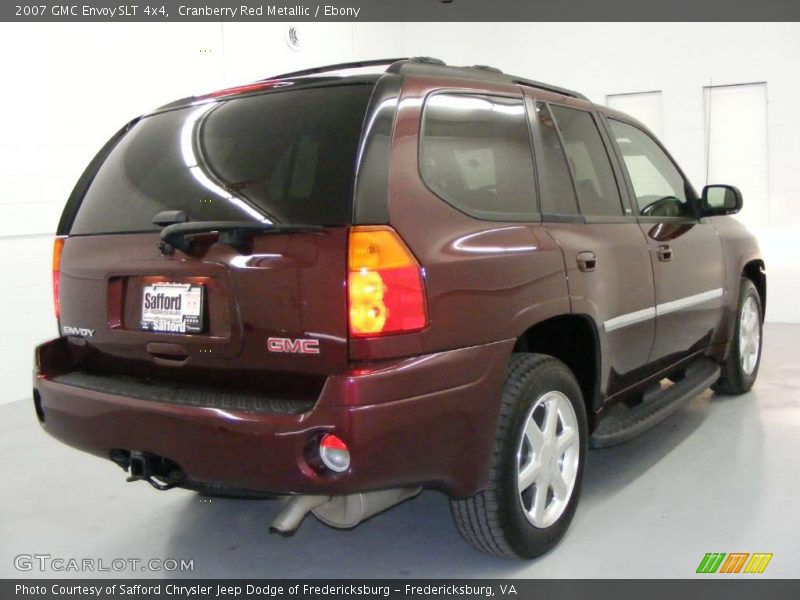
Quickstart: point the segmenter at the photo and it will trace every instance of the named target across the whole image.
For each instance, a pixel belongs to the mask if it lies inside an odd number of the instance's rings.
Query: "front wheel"
[[[509,362],[507,380],[503,391],[488,487],[471,498],[451,501],[451,510],[458,529],[467,542],[481,551],[505,557],[534,558],[548,551],[561,539],[573,518],[578,501],[587,447],[587,421],[581,390],[573,374],[561,361],[549,356],[518,352]]]
[[[762,345],[762,308],[760,296],[754,284],[748,278],[743,278],[741,282],[734,335],[734,339],[727,359],[721,366],[721,378],[711,387],[717,392],[730,395],[737,395],[745,393],[750,390],[756,379],[760,365]]]

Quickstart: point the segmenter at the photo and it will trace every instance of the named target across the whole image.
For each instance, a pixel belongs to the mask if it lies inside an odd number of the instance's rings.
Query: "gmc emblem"
[[[267,343],[267,347],[270,352],[282,353],[305,354],[319,354],[319,341],[315,339],[310,339],[304,338],[296,339],[269,337]]]

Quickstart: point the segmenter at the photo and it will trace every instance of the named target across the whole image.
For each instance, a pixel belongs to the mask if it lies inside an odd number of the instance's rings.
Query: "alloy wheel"
[[[758,362],[760,347],[760,317],[758,307],[755,300],[752,296],[748,296],[743,304],[740,316],[739,331],[739,351],[742,371],[748,376],[753,373]]]
[[[545,528],[555,523],[567,507],[577,479],[580,447],[578,420],[570,400],[560,391],[550,391],[539,397],[528,413],[517,451],[517,485],[520,501],[528,521],[537,528]]]

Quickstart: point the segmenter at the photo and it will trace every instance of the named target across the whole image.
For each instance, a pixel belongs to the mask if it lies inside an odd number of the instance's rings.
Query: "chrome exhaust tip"
[[[298,496],[291,496],[285,503],[278,514],[273,520],[270,526],[270,532],[278,533],[285,536],[292,535],[305,517],[310,511],[330,501],[331,497],[320,495],[300,495]]]

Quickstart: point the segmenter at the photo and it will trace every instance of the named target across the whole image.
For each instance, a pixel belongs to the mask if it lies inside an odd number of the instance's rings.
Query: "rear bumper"
[[[513,344],[511,340],[384,363],[375,368],[363,368],[329,378],[313,410],[299,415],[241,412],[147,401],[53,382],[48,362],[60,340],[54,340],[38,348],[34,392],[38,415],[46,432],[72,447],[107,458],[113,448],[153,453],[176,462],[190,480],[276,493],[340,494],[419,485],[438,488],[452,495],[466,497],[485,487],[506,363]],[[351,468],[343,474],[321,474],[307,463],[308,445],[323,432],[335,433],[347,442],[351,452]]]

